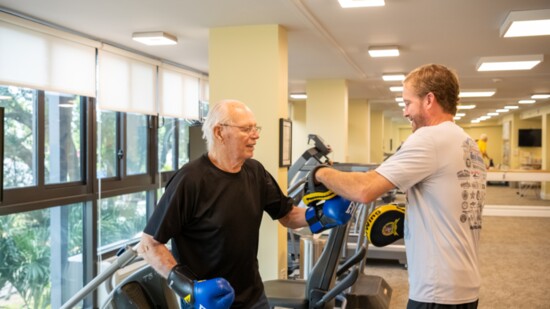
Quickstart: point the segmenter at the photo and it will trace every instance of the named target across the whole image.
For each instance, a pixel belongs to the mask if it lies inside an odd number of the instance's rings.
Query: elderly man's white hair
[[[237,100],[231,99],[226,99],[228,100],[223,100],[214,105],[214,107],[208,111],[208,114],[205,121],[202,126],[203,136],[207,143],[207,150],[210,151],[214,144],[214,137],[213,133],[214,127],[218,124],[222,123],[226,123],[230,121],[229,108],[232,107],[240,107],[248,109],[248,107],[242,102]]]
[[[488,137],[487,134],[484,133],[480,135],[480,140],[487,141]]]

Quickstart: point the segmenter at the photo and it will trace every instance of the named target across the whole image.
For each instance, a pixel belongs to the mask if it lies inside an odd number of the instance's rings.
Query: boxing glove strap
[[[194,298],[193,294],[194,288],[194,280],[196,276],[186,267],[178,264],[172,268],[167,278],[168,286],[178,294],[186,303],[190,304],[194,304]]]

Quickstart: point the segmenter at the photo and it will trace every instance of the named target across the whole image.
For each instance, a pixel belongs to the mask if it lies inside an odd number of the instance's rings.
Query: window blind
[[[159,70],[160,97],[159,100],[159,115],[169,117],[188,119],[199,120],[199,99],[201,95],[200,82],[200,75],[195,73],[186,71],[170,65],[162,64]]]
[[[57,92],[95,97],[95,48],[99,43],[70,35],[54,29],[49,29],[41,25],[9,15],[2,13],[0,17],[0,84],[20,86]]]
[[[156,103],[157,65],[157,61],[106,45],[98,51],[98,108],[106,110],[155,115],[157,114]]]

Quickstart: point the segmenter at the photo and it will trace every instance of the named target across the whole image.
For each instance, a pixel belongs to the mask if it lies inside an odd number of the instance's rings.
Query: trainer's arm
[[[322,168],[316,171],[315,176],[316,181],[322,182],[326,187],[341,196],[349,200],[364,203],[368,203],[377,199],[377,198],[395,187],[395,185],[393,184],[384,177],[375,171],[361,172],[344,172],[331,168]]]
[[[293,206],[292,210],[283,217],[279,219],[279,222],[284,226],[288,228],[296,229],[297,228],[308,226],[305,215],[306,208],[302,208],[294,206]]]
[[[160,274],[166,279],[173,267],[177,264],[175,259],[172,254],[165,245],[155,240],[150,234],[142,233],[140,245],[137,250],[139,255],[143,257],[146,262],[150,265]]]

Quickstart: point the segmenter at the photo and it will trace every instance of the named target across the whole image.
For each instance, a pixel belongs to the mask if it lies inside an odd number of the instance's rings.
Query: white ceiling
[[[288,30],[289,58],[289,92],[305,92],[306,81],[310,79],[347,79],[349,87],[349,97],[369,100],[376,109],[382,109],[398,117],[402,114],[394,99],[399,94],[389,92],[389,86],[399,84],[384,82],[381,78],[382,73],[408,72],[418,66],[427,63],[440,63],[455,69],[459,76],[462,89],[479,89],[494,88],[498,91],[492,98],[478,99],[461,99],[462,103],[476,103],[477,107],[459,122],[466,122],[506,105],[517,104],[518,99],[527,99],[534,93],[550,93],[550,36],[515,38],[499,38],[499,28],[510,11],[550,9],[550,0],[386,0],[386,7],[342,9],[336,0],[98,0],[91,1],[57,0],[0,0],[0,9],[18,13],[67,28],[108,43],[115,44],[208,73],[208,29],[215,27],[268,24],[280,24]],[[530,71],[488,72],[476,72],[476,63],[480,57],[517,55],[544,54],[544,61]],[[180,41],[177,46],[147,47],[131,40],[132,32],[163,31],[176,35]],[[366,52],[367,48],[374,45],[398,45],[401,49],[401,56],[396,58],[370,58]],[[550,105],[550,99],[528,106],[521,106],[520,111]]]

